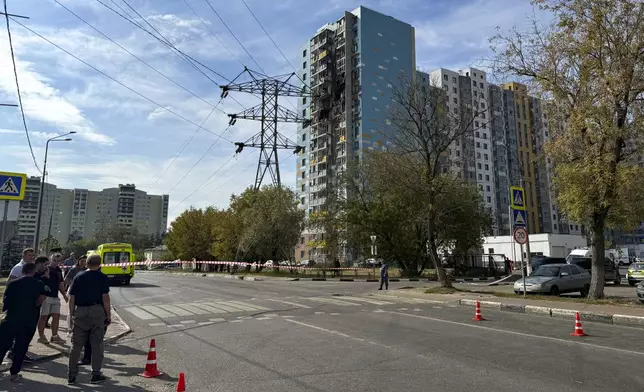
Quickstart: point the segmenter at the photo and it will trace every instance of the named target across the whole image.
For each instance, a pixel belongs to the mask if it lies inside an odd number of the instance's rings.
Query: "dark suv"
[[[619,270],[615,263],[606,257],[604,265],[604,273],[606,282],[611,282],[616,285],[621,284],[621,275],[619,274]],[[586,270],[591,273],[592,258],[586,257],[572,257],[568,259],[568,264],[573,264],[578,266]]]
[[[550,264],[565,264],[566,262],[565,258],[561,258],[542,256],[533,256],[531,259],[531,263],[532,271],[536,271],[540,266]]]

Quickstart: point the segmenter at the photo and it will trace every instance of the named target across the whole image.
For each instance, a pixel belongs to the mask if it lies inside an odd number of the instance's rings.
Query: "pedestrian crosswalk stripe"
[[[160,308],[169,312],[173,313],[178,316],[187,316],[192,315],[192,313],[181,308],[176,306],[167,304],[162,304],[164,305],[159,305]]]
[[[138,307],[127,307],[124,309],[140,319],[144,320],[148,320],[156,318],[158,318],[154,315],[149,313]]]
[[[189,304],[175,304],[175,306],[179,307],[187,311],[192,312],[192,314],[201,315],[208,314],[211,312]]]
[[[311,298],[306,298],[309,300],[324,303],[337,305],[342,306],[360,306],[359,304],[348,302],[346,302],[330,298],[318,297],[309,297]]]
[[[235,306],[241,305],[252,310],[267,311],[272,309],[253,304],[252,305],[247,303],[236,301],[229,301],[226,303]]]
[[[374,300],[361,297],[357,297],[348,296],[344,297],[341,297],[345,300],[352,301],[363,302],[376,305],[388,305],[393,304],[392,302],[388,302],[384,301]]]
[[[242,311],[256,311],[260,309],[257,307],[243,303],[231,301],[227,301],[225,305],[233,307],[240,309]]]
[[[222,310],[225,312],[238,312],[242,311],[240,309],[226,304],[218,303],[208,303],[208,306],[213,308]]]
[[[392,301],[395,301],[403,303],[419,303],[414,298],[410,298],[396,297],[385,295],[378,294],[374,294],[373,296],[378,298],[379,299],[388,299]]]
[[[228,311],[213,307],[207,304],[203,303],[194,303],[193,305],[196,307],[209,311],[209,313],[215,313],[213,314],[220,313],[228,313]]]
[[[267,299],[268,301],[277,302],[296,307],[306,309],[310,309],[311,307],[307,305],[305,305],[295,302],[281,300],[275,299]]]
[[[175,315],[156,306],[149,305],[147,306],[141,306],[141,308],[157,317],[162,318],[175,317]]]

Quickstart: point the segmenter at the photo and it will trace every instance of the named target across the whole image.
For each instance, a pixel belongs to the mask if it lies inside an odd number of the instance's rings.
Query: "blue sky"
[[[258,131],[258,123],[242,120],[226,131],[228,120],[225,114],[217,110],[204,122],[204,130],[199,131],[181,155],[176,158],[178,152],[197,127],[162,109],[167,108],[197,124],[205,119],[219,99],[219,88],[149,35],[113,13],[95,0],[58,0],[63,4],[108,36],[166,76],[160,75],[111,42],[52,0],[9,0],[9,12],[29,16],[22,23],[92,65],[161,105],[155,105],[109,79],[13,22],[12,34],[25,110],[36,157],[41,167],[46,138],[68,131],[78,131],[71,143],[51,143],[49,155],[49,181],[65,188],[86,188],[98,190],[122,183],[134,183],[141,189],[156,194],[170,193],[170,219],[191,205],[202,207],[208,205],[226,206],[230,195],[241,191],[253,182],[258,151],[248,149],[233,159],[234,147],[229,141],[243,141]],[[342,12],[363,5],[412,24],[416,29],[418,67],[424,71],[442,67],[456,69],[477,65],[489,52],[488,37],[494,34],[497,25],[506,30],[514,25],[523,26],[533,10],[528,0],[432,0],[330,1],[292,0],[277,1],[245,0],[292,63],[298,64],[300,46],[323,24],[338,19]],[[240,72],[243,64],[252,69],[258,69],[204,0],[125,0],[178,48],[231,80]],[[271,75],[292,71],[240,0],[210,0],[211,4],[265,71]],[[18,109],[0,108],[0,171],[14,171],[37,175],[31,159]],[[15,103],[17,99],[7,37],[4,28],[0,34],[0,103]],[[218,107],[229,114],[243,109],[231,97],[247,108],[259,103],[253,96],[233,93]],[[289,151],[282,158],[282,179],[288,185],[295,184],[295,160]],[[100,0],[118,10],[114,3],[131,12],[122,0]],[[295,127],[283,126],[282,133],[290,138],[295,134]],[[196,167],[186,175],[192,166],[212,146],[210,150]],[[203,183],[227,161],[226,165],[209,182]],[[219,76],[209,74],[218,83],[226,83]],[[217,141],[217,135],[225,130],[223,137]]]

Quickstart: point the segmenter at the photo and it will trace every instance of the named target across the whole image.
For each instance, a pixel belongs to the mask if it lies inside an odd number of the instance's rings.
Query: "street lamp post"
[[[62,141],[67,142],[73,140],[70,138],[61,139],[64,137],[76,133],[75,130],[67,133],[56,136],[47,140],[46,145],[43,168],[42,176],[41,180],[37,211],[36,230],[34,237],[33,248],[39,253],[39,246],[40,228],[42,216],[42,210],[44,187],[45,182],[46,178],[46,173],[48,153],[49,143],[53,141]]]

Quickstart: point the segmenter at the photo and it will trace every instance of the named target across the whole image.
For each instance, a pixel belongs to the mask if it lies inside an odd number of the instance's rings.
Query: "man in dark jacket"
[[[11,382],[19,382],[22,377],[19,373],[30,342],[35,333],[39,317],[40,307],[45,299],[45,285],[34,277],[36,270],[36,264],[30,263],[22,266],[22,277],[13,281],[8,284],[4,293],[2,311],[7,313],[4,319],[0,324],[0,364],[10,348],[14,343],[12,365],[10,369]]]

